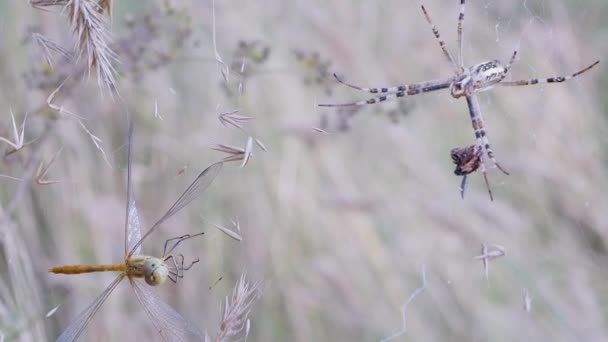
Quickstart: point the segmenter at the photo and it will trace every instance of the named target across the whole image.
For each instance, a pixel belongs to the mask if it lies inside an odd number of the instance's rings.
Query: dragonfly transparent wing
[[[213,164],[201,172],[197,177],[178,199],[168,211],[152,226],[134,246],[132,251],[127,255],[129,256],[133,255],[135,251],[139,249],[143,241],[159,226],[165,221],[174,215],[203,193],[213,181],[219,173],[224,162],[218,162]]]
[[[56,342],[69,342],[77,340],[95,314],[108,297],[125,276],[122,273],[84,310],[79,314],[77,318],[73,320],[57,339]]]
[[[165,341],[204,341],[204,336],[195,325],[184,318],[169,305],[161,299],[155,289],[138,281],[131,279],[131,284],[138,299],[144,308],[158,332],[162,336]]]
[[[140,224],[134,194],[132,180],[132,155],[133,125],[131,121],[129,124],[128,143],[128,154],[127,161],[128,165],[127,186],[127,203],[126,212],[125,235],[125,256],[132,250],[131,255],[137,255],[141,254],[141,245],[137,246],[137,248],[133,248],[141,238]]]

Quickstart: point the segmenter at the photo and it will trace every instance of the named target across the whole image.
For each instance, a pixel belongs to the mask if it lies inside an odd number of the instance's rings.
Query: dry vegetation
[[[202,168],[223,157],[240,162],[228,164],[210,189],[145,242],[144,252],[158,255],[166,238],[205,230],[204,238],[183,243],[182,254],[199,260],[180,283],[159,288],[162,297],[216,341],[247,337],[251,341],[326,341],[379,340],[396,335],[393,341],[598,341],[608,335],[608,184],[606,62],[579,78],[562,84],[494,90],[479,97],[495,152],[510,176],[491,170],[495,201],[491,203],[480,175],[472,174],[465,199],[461,200],[449,153],[452,148],[474,142],[465,102],[451,98],[447,90],[356,110],[320,110],[314,104],[366,98],[367,94],[336,85],[330,74],[336,71],[355,84],[379,86],[439,78],[451,72],[417,6],[409,1],[216,1],[215,19],[210,1],[151,1],[99,1],[100,7],[89,7],[93,1],[32,1],[44,10],[34,8],[26,1],[0,1],[0,221],[0,341],[50,341],[111,281],[111,275],[50,276],[46,268],[59,264],[120,262],[123,245],[127,116],[135,121],[134,170],[135,192],[144,226],[149,226]],[[518,0],[469,0],[464,51],[467,64],[494,58],[506,60],[517,46],[521,54],[512,71],[514,78],[553,76],[571,72],[607,55],[606,1]],[[121,284],[88,327],[84,341],[160,339],[126,284]],[[424,0],[450,48],[455,46],[458,5],[456,0]]]

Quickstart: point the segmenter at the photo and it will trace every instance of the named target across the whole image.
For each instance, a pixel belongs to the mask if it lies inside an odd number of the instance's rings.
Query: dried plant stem
[[[249,321],[248,316],[254,303],[261,295],[260,289],[262,282],[251,283],[246,280],[246,275],[244,272],[233,290],[231,298],[226,297],[225,302],[220,329],[215,339],[216,342],[224,342],[245,330],[246,336],[249,332]]]
[[[41,135],[37,140],[37,144],[34,148],[25,166],[22,176],[23,182],[20,183],[15,192],[11,200],[6,207],[4,214],[7,220],[10,218],[14,211],[18,208],[25,193],[36,173],[40,159],[41,159],[42,151],[41,147],[54,129],[56,125],[56,120],[48,120]],[[4,224],[3,220],[0,220],[0,224]]]

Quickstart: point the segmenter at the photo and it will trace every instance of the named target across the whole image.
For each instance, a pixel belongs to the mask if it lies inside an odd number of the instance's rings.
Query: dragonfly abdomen
[[[53,267],[48,269],[48,273],[65,274],[76,274],[98,272],[125,272],[126,268],[125,264],[114,264],[112,265],[68,265]]]

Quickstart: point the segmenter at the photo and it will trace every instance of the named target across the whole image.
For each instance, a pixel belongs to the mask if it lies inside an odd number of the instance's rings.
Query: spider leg
[[[387,93],[383,95],[368,99],[349,103],[335,104],[318,104],[319,107],[340,107],[361,106],[369,104],[373,104],[393,99],[407,96],[411,96],[423,93],[430,92],[442,89],[449,88],[452,82],[446,82],[444,83],[435,84],[428,86],[419,88],[415,88],[402,91],[398,91],[393,93]],[[366,88],[362,88],[361,90],[368,89]]]
[[[200,259],[198,258],[190,263],[190,265],[186,267],[183,266],[183,255],[182,258],[182,270],[185,271],[189,270],[192,266],[200,261]]]
[[[494,200],[490,184],[487,177],[487,174],[484,162],[482,157],[481,169],[488,192],[491,200],[492,201]]]
[[[467,174],[466,174],[462,176],[463,178],[461,182],[460,189],[461,198],[464,199],[464,194],[466,189],[467,181]]]
[[[544,78],[539,79],[535,78],[527,80],[509,81],[504,81],[497,84],[503,86],[523,86],[539,84],[546,83],[558,83],[566,81],[575,77],[589,70],[598,64],[599,60],[585,68],[567,76],[563,76]]]
[[[163,252],[163,256],[164,256],[172,252],[173,250],[181,240],[190,236],[191,235],[187,234],[181,236],[168,239],[165,242]],[[167,250],[168,244],[175,240],[180,240],[174,244],[175,245],[171,247],[167,253]]]
[[[508,63],[505,68],[506,69],[504,74],[505,78],[506,76],[510,70],[513,64],[514,63],[517,56],[518,51],[516,50],[515,50],[510,59]]]
[[[458,35],[458,40],[459,56],[460,66],[461,70],[464,70],[463,48],[463,28],[464,24],[465,8],[465,0],[461,0],[461,4],[460,11],[458,19],[458,25],[457,29]]]
[[[483,120],[477,99],[475,95],[467,93],[466,97],[470,115],[470,117],[475,134],[476,144],[479,152],[485,150],[488,158],[492,161],[493,165],[505,174],[510,175],[498,162],[491,147],[484,127]],[[480,166],[491,200],[493,200],[493,196],[486,172],[485,161],[482,153],[481,157]]]
[[[166,256],[164,260],[167,264],[170,259],[171,265],[168,264],[169,275],[168,276],[172,282],[176,283],[178,279],[184,277],[184,272],[189,270],[192,266],[200,261],[200,259],[193,260],[188,266],[184,266],[185,259],[182,253],[176,256],[172,255]]]
[[[510,175],[498,162],[495,157],[494,153],[492,149],[484,127],[484,122],[480,108],[476,96],[472,95],[466,95],[467,101],[469,106],[471,117],[472,122],[475,133],[476,138],[480,143],[482,148],[485,150],[488,157],[492,162],[493,166],[496,167],[505,174]],[[483,160],[482,163],[483,166]]]
[[[428,23],[430,25],[434,35],[438,42],[445,56],[446,56],[453,67],[457,75],[460,75],[463,71],[458,65],[447,48],[444,41],[442,40],[439,32],[436,26],[432,21],[423,4],[421,8]]]
[[[333,75],[336,80],[343,85],[355,89],[366,92],[375,94],[380,93],[395,93],[401,91],[407,91],[409,90],[423,88],[453,81],[453,79],[443,80],[435,80],[415,83],[395,86],[389,87],[378,87],[370,88],[362,87],[349,83],[345,81],[335,73]]]
[[[470,117],[475,134],[476,143],[476,147],[477,151],[483,151],[482,133],[483,131],[485,136],[485,131],[483,128],[483,123],[481,128],[480,125],[480,121],[479,112],[476,106],[476,98],[473,97],[473,95],[466,95],[466,97],[470,115]],[[491,200],[493,201],[493,196],[491,188],[487,177],[487,173],[483,153],[480,153],[480,170],[484,178],[489,195]]]
[[[172,261],[173,265],[170,267],[168,267],[169,271],[169,275],[168,276],[171,281],[175,283],[177,283],[177,278],[179,273],[179,269],[176,261],[173,255],[169,255],[163,260],[167,263],[170,259]]]
[[[490,145],[487,135],[483,126],[483,120],[480,115],[477,122],[479,128],[477,132],[476,133],[476,137],[478,131],[480,133],[483,145],[488,157],[492,162],[492,164],[496,167],[506,175],[509,175],[509,172],[508,172],[500,165],[496,159],[493,151]]]
[[[183,273],[185,269],[184,268],[184,258],[183,254],[181,254],[179,255],[180,259],[179,264],[177,267],[177,277],[179,278],[183,278],[184,274]]]
[[[174,271],[169,271],[168,277],[173,283],[177,283],[177,273]]]
[[[484,157],[482,152],[480,155],[480,170],[483,176],[490,199],[492,201],[494,200],[492,190],[487,176],[487,172]],[[477,137],[478,135],[478,131],[476,130],[476,147],[478,151],[483,151],[483,146],[480,138]],[[461,186],[462,190],[461,191],[461,195],[463,199],[464,197],[464,188],[462,185],[466,185],[466,177],[462,182]],[[472,119],[474,126],[477,121],[476,121]]]
[[[191,235],[192,234],[187,234],[177,237],[166,240],[164,247],[163,256],[163,257],[172,253],[175,248],[182,242],[191,238],[204,234],[204,232],[203,232],[195,234]],[[167,249],[168,243],[175,240],[177,240],[168,250]]]

